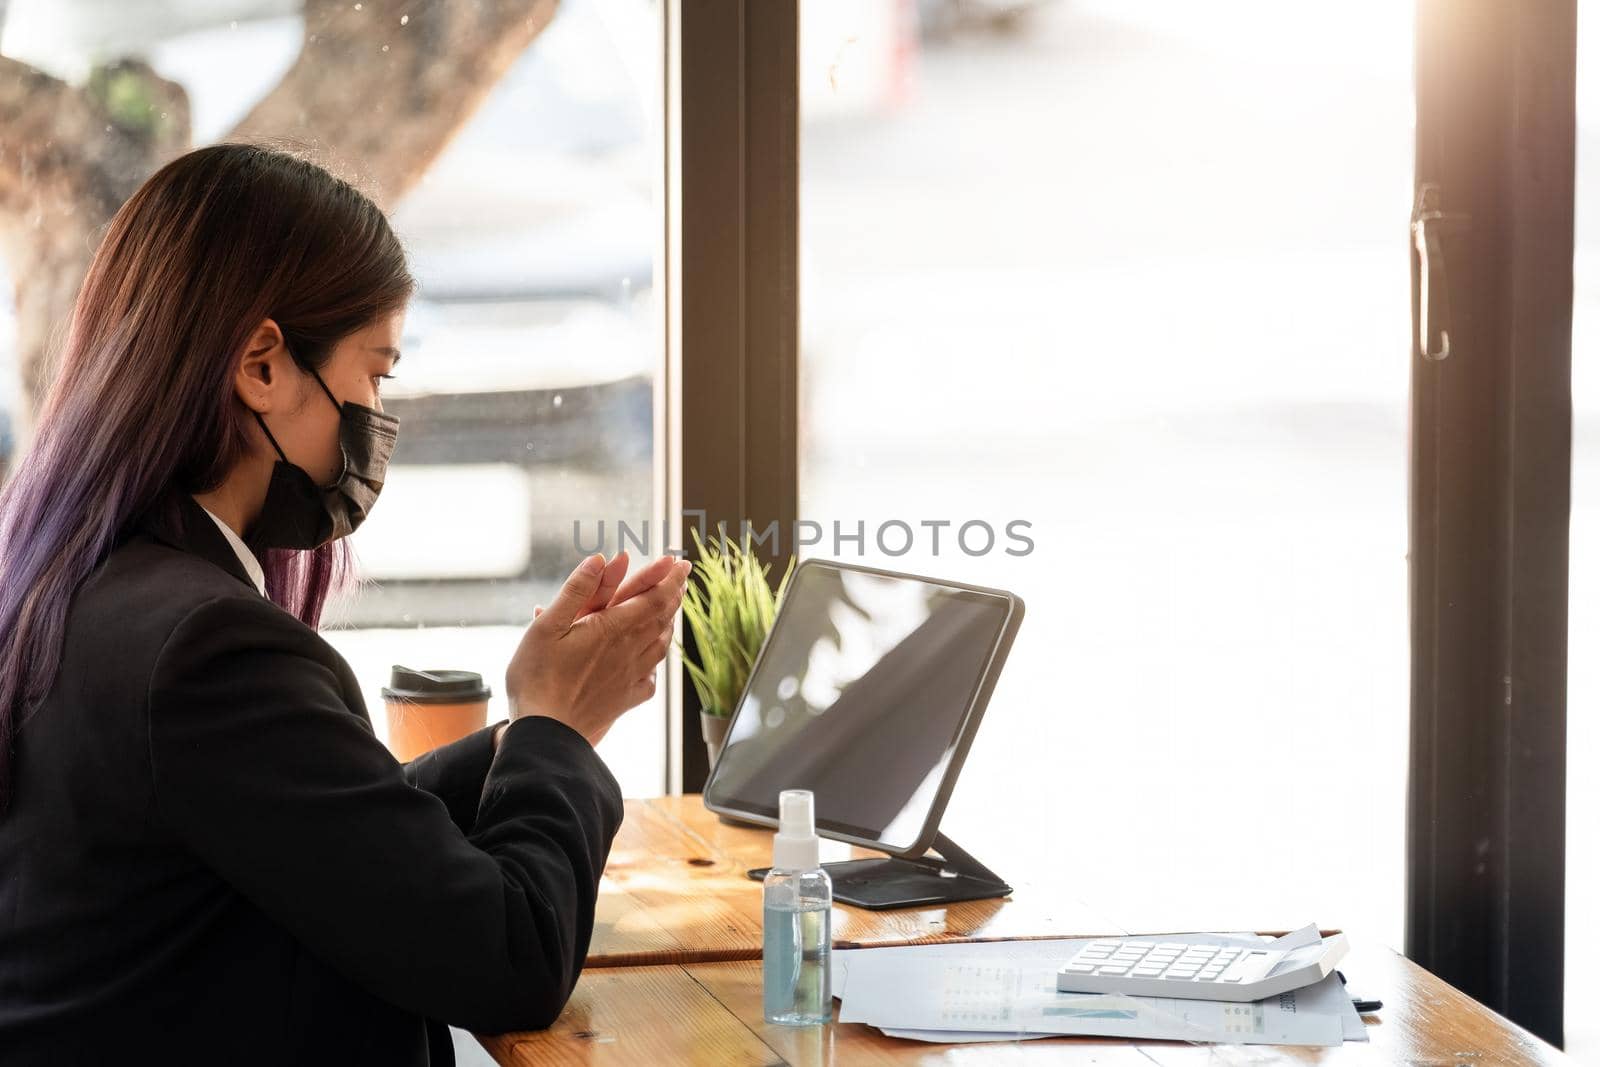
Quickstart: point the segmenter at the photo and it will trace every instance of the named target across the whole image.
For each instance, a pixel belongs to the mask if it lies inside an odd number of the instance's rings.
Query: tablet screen
[[[904,851],[916,843],[937,796],[961,730],[1008,620],[1009,598],[902,576],[886,576],[812,561],[797,570],[730,729],[706,794],[712,804],[775,818],[778,792],[794,787],[813,791],[818,828],[872,841],[887,851]]]

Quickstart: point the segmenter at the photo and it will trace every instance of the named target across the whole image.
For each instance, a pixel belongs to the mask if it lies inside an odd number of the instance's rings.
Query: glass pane
[[[659,365],[654,254],[659,212],[659,5],[653,0],[566,0],[500,77],[482,77],[448,40],[429,43],[432,76],[454,80],[372,104],[375,140],[418,142],[416,109],[478,98],[451,131],[419,147],[406,165],[420,174],[391,211],[421,286],[405,323],[404,360],[384,389],[385,406],[403,425],[381,504],[353,538],[367,588],[328,609],[326,635],[356,669],[379,737],[388,733],[380,691],[392,665],[478,670],[493,688],[490,721],[505,716],[504,668],[536,604],[545,603],[586,550],[616,546],[616,522],[654,515],[652,394]],[[4,8],[3,53],[79,85],[122,69],[113,94],[162,94],[161,122],[176,123],[174,149],[223,139],[258,102],[277,91],[302,52],[313,63],[321,56],[296,4],[229,0],[121,7],[82,0],[15,0]],[[664,701],[659,698],[621,719],[599,749],[630,795],[659,795],[665,782]],[[360,77],[351,64],[385,64],[420,23],[395,4],[377,1],[328,16],[369,47],[333,58],[345,80]],[[344,103],[331,90],[304,94],[296,121],[266,135],[317,148],[317,132]],[[451,24],[456,30],[491,20],[501,5],[451,0]],[[3,333],[10,404],[24,403],[15,385],[20,322],[14,316]],[[137,60],[172,85],[162,88],[144,68],[112,65]],[[69,149],[96,152],[95,131]]]
[[[812,552],[1014,590],[1028,613],[945,820],[952,839],[984,841],[983,861],[1000,873],[1048,870],[1093,906],[1142,929],[1253,929],[1312,920],[1397,946],[1402,938],[1404,791],[1407,739],[1406,474],[1409,308],[1407,231],[1412,175],[1412,7],[1383,0],[1319,7],[1245,0],[970,4],[861,1],[803,8],[802,281],[802,515],[824,529]]]

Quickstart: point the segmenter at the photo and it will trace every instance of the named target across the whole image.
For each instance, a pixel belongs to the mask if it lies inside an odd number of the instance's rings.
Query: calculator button
[[[1226,975],[1248,981],[1261,977],[1269,970],[1274,958],[1267,953],[1251,952],[1229,963],[1225,972]]]

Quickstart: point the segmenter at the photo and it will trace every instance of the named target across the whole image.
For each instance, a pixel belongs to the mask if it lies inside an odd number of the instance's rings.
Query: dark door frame
[[[1416,211],[1413,218],[1412,440],[1410,461],[1411,741],[1407,823],[1406,954],[1442,978],[1553,1043],[1563,1040],[1566,672],[1571,429],[1571,345],[1575,136],[1575,0],[1522,4],[1491,0],[1418,0],[1416,47]]]
[[[759,539],[776,523],[776,537],[758,544],[775,559],[789,553],[798,507],[798,352],[799,0],[667,0],[665,24],[667,334],[666,425],[677,428],[676,440],[667,441],[668,478],[663,490],[668,518],[677,523],[678,546],[689,546],[689,527],[700,525],[712,533],[721,522],[733,536],[749,521]],[[680,666],[669,674],[668,792],[699,790],[709,772],[696,700]]]

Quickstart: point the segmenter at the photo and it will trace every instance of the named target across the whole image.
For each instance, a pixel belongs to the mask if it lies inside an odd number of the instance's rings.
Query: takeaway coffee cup
[[[478,673],[458,670],[416,670],[394,664],[389,685],[381,690],[387,712],[389,747],[398,760],[407,762],[433,749],[461,738],[486,726],[489,690]]]

